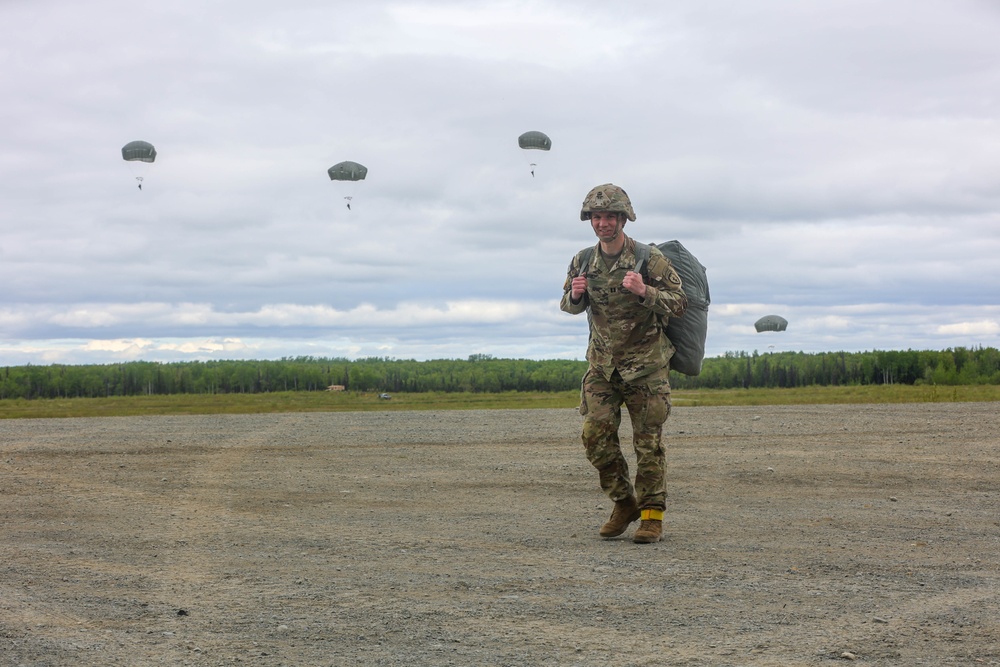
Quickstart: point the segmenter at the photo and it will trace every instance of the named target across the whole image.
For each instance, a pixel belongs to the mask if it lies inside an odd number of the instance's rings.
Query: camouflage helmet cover
[[[593,211],[608,211],[618,213],[624,213],[629,221],[635,221],[636,216],[627,193],[620,187],[609,183],[593,187],[583,201],[580,216],[581,220],[589,220]]]

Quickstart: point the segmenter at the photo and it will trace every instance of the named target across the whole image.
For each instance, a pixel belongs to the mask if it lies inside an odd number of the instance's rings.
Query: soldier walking
[[[623,234],[624,225],[637,219],[627,193],[615,184],[595,186],[585,197],[580,214],[581,220],[589,220],[599,243],[576,254],[569,267],[560,307],[570,314],[588,313],[590,337],[587,353],[589,366],[583,380],[580,412],[584,417],[582,440],[588,460],[597,469],[602,490],[615,502],[611,516],[598,532],[605,539],[622,535],[632,522],[642,519],[632,538],[635,543],[655,543],[661,539],[666,497],[665,477],[666,459],[662,443],[662,427],[670,413],[669,361],[675,350],[665,333],[670,317],[681,317],[688,306],[680,278],[671,263],[655,246],[649,246],[648,261],[638,266],[635,240]],[[619,440],[622,404],[626,405],[632,425],[637,468],[634,485]]]

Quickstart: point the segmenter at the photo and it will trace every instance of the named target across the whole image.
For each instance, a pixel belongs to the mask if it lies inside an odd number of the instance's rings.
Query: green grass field
[[[555,408],[572,408],[579,404],[578,391],[552,393],[510,392],[495,394],[463,393],[431,393],[393,394],[392,400],[380,400],[376,393],[286,392],[259,394],[170,395],[162,396],[25,400],[0,400],[0,419],[21,418],[64,418],[73,417],[304,412],[428,410]],[[1000,385],[974,385],[952,386],[867,385],[840,387],[810,387],[793,389],[707,390],[673,392],[673,404],[679,407],[814,404],[938,402],[1000,402]]]

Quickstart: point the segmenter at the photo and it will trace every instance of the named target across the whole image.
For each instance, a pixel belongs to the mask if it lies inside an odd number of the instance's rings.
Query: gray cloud
[[[818,5],[776,0],[748,5],[716,2],[638,3],[628,11],[594,2],[267,3],[226,1],[150,4],[49,1],[0,3],[0,123],[9,130],[0,137],[0,363],[295,356],[463,357],[473,355],[581,358],[586,341],[585,322],[559,312],[556,304],[569,258],[594,240],[577,207],[591,185],[611,181],[627,187],[640,217],[625,230],[642,241],[682,240],[709,268],[713,298],[709,354],[777,344],[806,351],[1000,345],[997,303],[1000,140],[995,120],[1000,102],[1000,17],[988,3],[885,0]],[[131,139],[151,140],[159,149],[140,190],[118,149]],[[751,326],[761,314],[781,311],[792,322],[786,335],[766,343]],[[346,158],[368,165],[369,179],[355,184],[329,181],[325,168]],[[545,130],[554,140],[549,153],[518,150],[516,136],[527,129]]]

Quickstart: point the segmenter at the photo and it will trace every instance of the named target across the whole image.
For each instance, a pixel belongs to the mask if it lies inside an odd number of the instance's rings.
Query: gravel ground
[[[667,427],[669,505],[664,542],[637,546],[629,537],[602,541],[596,532],[611,510],[578,443],[581,418],[572,410],[347,413],[0,421],[0,665],[338,665],[781,665],[996,665],[1000,664],[1000,472],[995,403],[858,406],[790,406],[759,408],[675,408]]]

